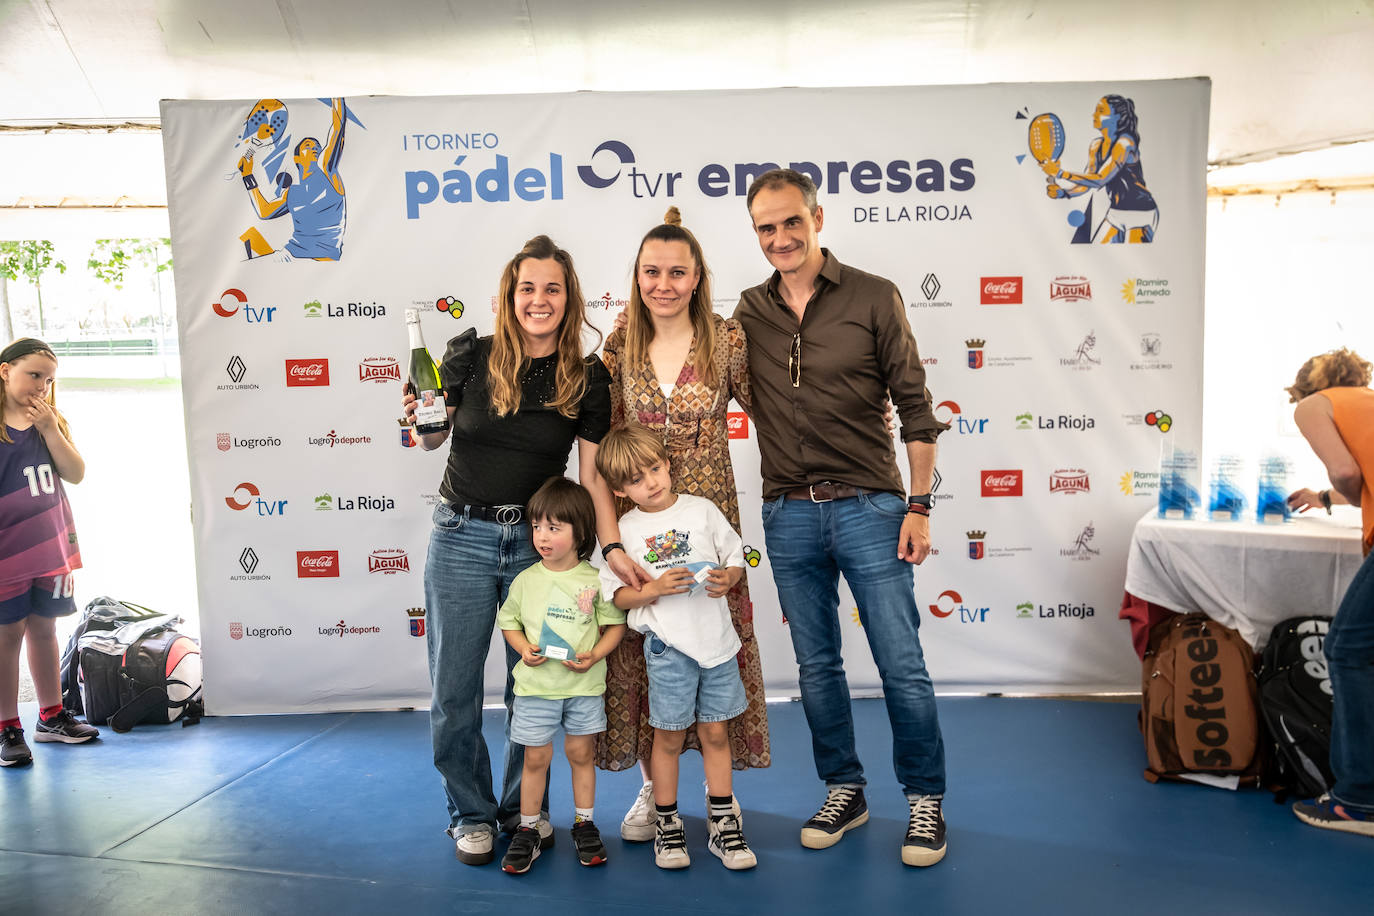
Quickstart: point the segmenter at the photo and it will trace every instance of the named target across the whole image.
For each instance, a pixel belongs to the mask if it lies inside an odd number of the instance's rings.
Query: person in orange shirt
[[[1290,506],[1301,511],[1338,502],[1361,507],[1364,560],[1342,601],[1323,644],[1334,697],[1330,760],[1335,782],[1328,794],[1293,804],[1294,813],[1306,823],[1323,828],[1374,836],[1374,556],[1374,497],[1369,490],[1374,479],[1374,392],[1369,387],[1374,365],[1344,347],[1306,360],[1288,392],[1296,406],[1294,416],[1297,426],[1327,470],[1333,488],[1316,492],[1304,488],[1288,496]]]

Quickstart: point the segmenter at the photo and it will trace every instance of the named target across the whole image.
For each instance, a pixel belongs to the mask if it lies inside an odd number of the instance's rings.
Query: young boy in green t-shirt
[[[603,865],[608,855],[593,821],[595,789],[594,736],[607,728],[604,704],[606,658],[624,636],[626,613],[600,597],[597,571],[587,561],[596,545],[595,511],[591,496],[583,487],[564,477],[551,478],[532,496],[528,507],[533,543],[541,560],[515,577],[496,621],[509,645],[523,656],[513,669],[515,695],[508,739],[525,747],[522,776],[520,824],[501,863],[505,872],[523,875],[542,850],[537,825],[553,752],[552,739],[561,725],[565,733],[565,751],[572,773],[575,820],[571,833],[582,865]]]

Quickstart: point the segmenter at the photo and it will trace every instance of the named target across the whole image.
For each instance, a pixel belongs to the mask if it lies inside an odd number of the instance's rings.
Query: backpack
[[[166,724],[181,718],[184,725],[197,723],[204,712],[201,696],[201,661],[198,643],[175,628],[183,621],[178,616],[160,615],[139,607],[139,617],[108,630],[88,629],[77,642],[77,679],[87,721],[95,725],[108,724],[118,733],[145,722]]]
[[[1323,650],[1324,639],[1332,620],[1328,615],[1291,618],[1275,625],[1261,657],[1257,677],[1260,694],[1260,708],[1270,735],[1275,765],[1273,777],[1280,798],[1292,793],[1301,798],[1315,797],[1327,792],[1334,782],[1329,760],[1333,705],[1332,687]]]
[[[1192,774],[1239,777],[1242,785],[1259,785],[1263,761],[1253,650],[1236,631],[1212,620],[1202,613],[1192,613],[1167,619],[1153,626],[1142,666],[1142,707],[1139,721],[1146,747],[1148,764],[1143,777],[1153,783],[1162,778],[1187,779]]]
[[[165,615],[135,604],[101,596],[90,601],[84,609],[75,629],[68,641],[60,660],[61,691],[63,707],[77,715],[85,714],[79,679],[79,641],[88,633],[113,631],[127,622],[156,621],[162,623],[173,621],[173,615]],[[177,624],[181,618],[175,618]]]

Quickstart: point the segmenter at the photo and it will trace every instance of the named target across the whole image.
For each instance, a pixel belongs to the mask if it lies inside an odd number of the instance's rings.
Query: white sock
[[[575,807],[575,823],[579,823],[585,821],[593,821],[593,808],[589,807],[585,808]]]
[[[520,826],[523,827],[536,828],[539,820],[539,815],[522,815],[520,817]]]

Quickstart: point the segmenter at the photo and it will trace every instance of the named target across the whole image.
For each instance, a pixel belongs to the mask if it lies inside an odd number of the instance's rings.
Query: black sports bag
[[[1290,793],[1302,798],[1315,797],[1327,791],[1334,781],[1329,762],[1333,704],[1331,683],[1322,646],[1332,618],[1327,616],[1306,616],[1283,621],[1273,627],[1257,671],[1261,711],[1275,749],[1276,779],[1281,795]]]

